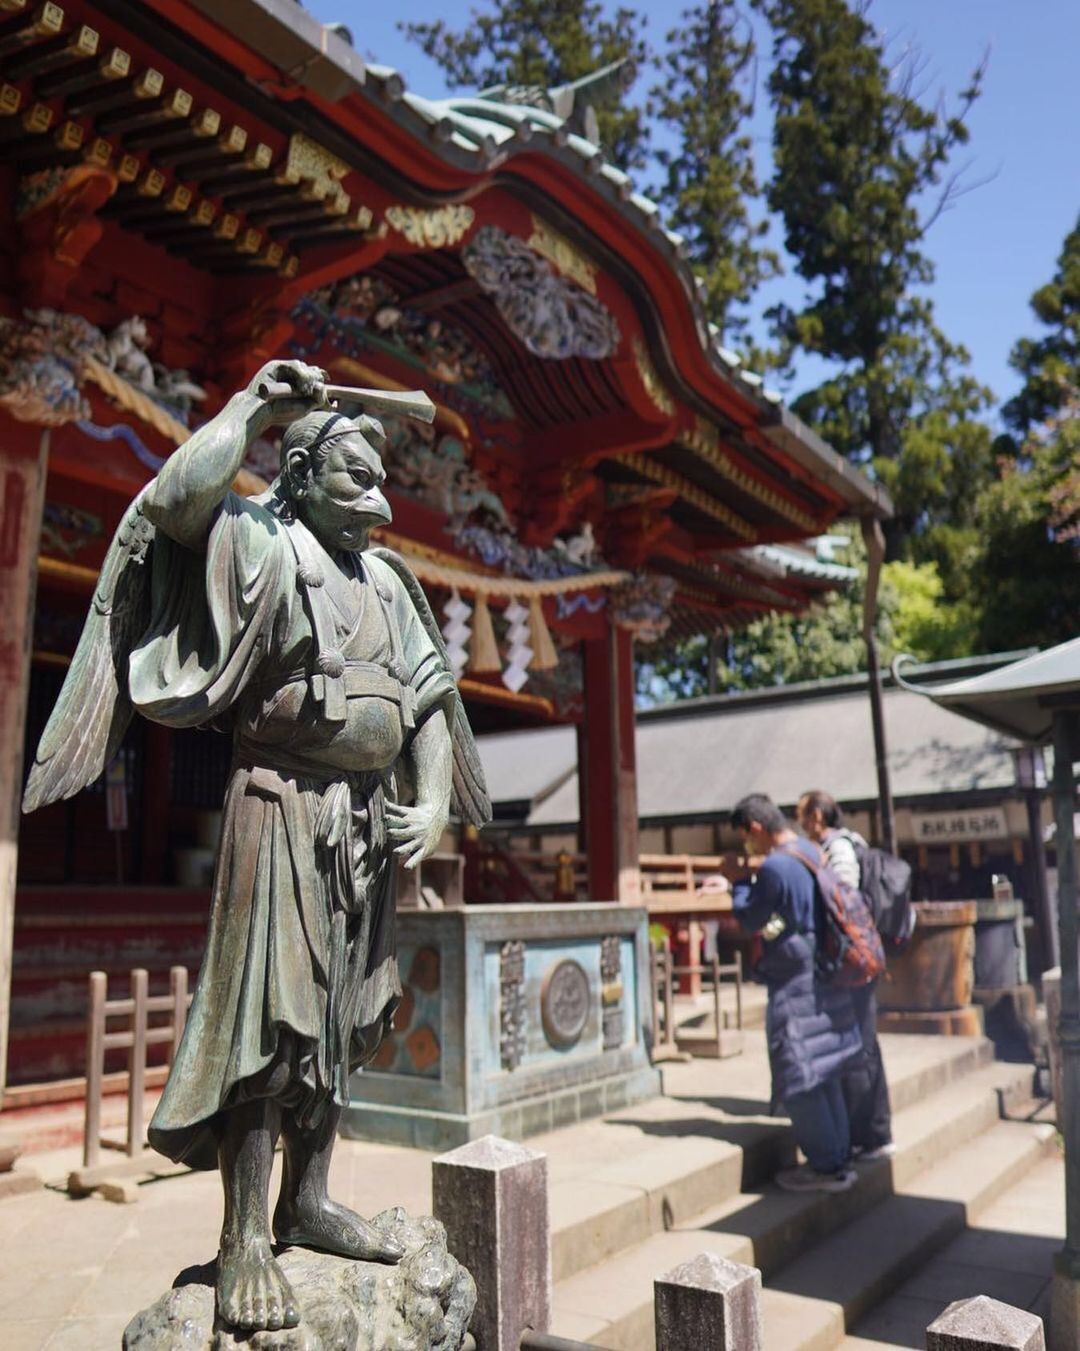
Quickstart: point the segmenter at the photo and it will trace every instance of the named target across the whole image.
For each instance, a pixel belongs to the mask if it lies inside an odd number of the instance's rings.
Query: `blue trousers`
[[[821,1173],[833,1173],[842,1168],[848,1161],[850,1153],[850,1132],[848,1114],[840,1081],[835,1079],[825,1083],[810,1091],[784,1100],[784,1107],[792,1122],[796,1140],[812,1168]]]

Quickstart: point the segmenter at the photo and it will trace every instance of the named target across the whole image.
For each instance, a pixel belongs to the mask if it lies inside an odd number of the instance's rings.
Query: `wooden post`
[[[148,971],[140,968],[131,971],[131,995],[133,1007],[131,1017],[132,1040],[129,1055],[129,1095],[127,1152],[130,1157],[134,1157],[144,1149],[143,1111],[144,1107],[147,1027]]]
[[[670,1045],[675,1046],[675,1041],[674,986],[675,982],[674,967],[674,955],[668,947],[664,952],[664,995],[665,1039]]]
[[[585,722],[579,745],[579,769],[589,873],[590,901],[618,900],[629,905],[641,903],[637,808],[632,635],[610,624],[604,637],[584,642]]]
[[[687,965],[690,969],[686,974],[685,993],[695,998],[702,993],[702,965],[704,932],[700,922],[695,916],[690,916],[687,921]]]
[[[720,1051],[723,1030],[722,1023],[720,976],[720,965],[718,957],[715,952],[711,959],[711,967],[714,997],[715,1022],[718,1056]]]
[[[97,1164],[100,1154],[102,1087],[104,1063],[105,1009],[107,993],[107,974],[102,971],[90,972],[87,1039],[86,1088],[83,1163],[84,1167],[91,1167]]]
[[[861,524],[868,555],[868,568],[863,611],[863,636],[866,648],[869,694],[878,788],[882,846],[887,852],[896,853],[895,820],[888,763],[883,704],[883,685],[875,629],[878,587],[885,548],[881,522],[875,517],[863,517]]]
[[[0,654],[0,1107],[6,1082],[20,793],[37,570],[50,432],[14,422],[5,415],[0,418]]]
[[[743,1026],[742,987],[743,974],[742,969],[742,955],[740,951],[736,950],[734,957],[736,984],[736,1028],[741,1031]]]
[[[660,989],[659,976],[660,952],[649,942],[649,964],[650,986],[653,1014],[653,1028],[654,1042],[657,1047],[661,1042],[661,1035],[660,1031],[661,1021]]]

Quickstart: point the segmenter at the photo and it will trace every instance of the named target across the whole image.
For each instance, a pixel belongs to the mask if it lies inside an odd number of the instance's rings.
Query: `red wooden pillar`
[[[610,624],[604,636],[584,641],[584,673],[585,717],[579,737],[579,778],[586,853],[588,858],[590,900],[598,901],[617,900],[628,905],[640,903],[640,885],[636,775],[632,634]]]
[[[6,1082],[6,1065],[10,1004],[11,971],[22,767],[38,556],[48,452],[48,432],[0,417],[0,1106]]]

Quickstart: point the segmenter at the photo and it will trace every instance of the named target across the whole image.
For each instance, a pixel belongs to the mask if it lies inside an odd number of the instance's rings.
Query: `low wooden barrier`
[[[709,962],[677,965],[670,950],[665,947],[652,951],[651,974],[655,1037],[653,1051],[653,1061],[697,1055],[701,1057],[726,1058],[743,1053],[742,1021],[742,956],[736,952],[733,963],[720,963],[715,954]],[[674,987],[679,976],[690,975],[711,977],[713,998],[713,1028],[678,1027],[674,1010]],[[724,977],[729,977],[734,993],[734,1026],[728,1026],[722,1003],[722,989]]]
[[[742,1015],[742,954],[736,953],[732,963],[721,964],[715,954],[708,963],[672,967],[672,975],[710,975],[712,981],[714,1025],[712,1029],[685,1026],[674,1029],[677,1048],[697,1056],[721,1059],[741,1054],[743,1050]],[[727,1025],[722,1006],[722,980],[728,976],[734,991],[735,1015],[733,1028]]]
[[[83,1166],[69,1174],[68,1191],[79,1196],[98,1189],[112,1199],[133,1200],[132,1191],[123,1185],[125,1179],[145,1171],[158,1171],[164,1160],[146,1147],[144,1117],[147,1047],[166,1042],[171,1065],[182,1036],[191,999],[188,990],[188,972],[184,966],[171,967],[169,994],[150,996],[148,970],[137,967],[130,974],[130,994],[125,998],[107,998],[107,973],[99,971],[90,972]],[[101,1117],[106,1052],[116,1050],[128,1050],[127,1092],[128,1102],[126,1138],[121,1141],[101,1136]],[[101,1163],[102,1149],[125,1154],[124,1162]],[[118,1019],[127,1019],[127,1028],[109,1031],[109,1022]],[[166,1023],[150,1027],[150,1016],[168,1014]]]
[[[678,1048],[675,1033],[673,956],[668,947],[652,950],[650,965],[650,976],[653,1013],[654,1042],[650,1056],[654,1063],[665,1060],[688,1058]]]

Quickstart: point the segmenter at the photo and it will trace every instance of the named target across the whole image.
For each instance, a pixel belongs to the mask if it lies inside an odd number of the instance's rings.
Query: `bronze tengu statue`
[[[438,627],[417,581],[399,555],[368,545],[371,528],[391,521],[381,461],[382,428],[372,416],[346,417],[329,406],[329,398],[431,418],[435,409],[424,396],[328,388],[324,372],[297,362],[271,362],[178,450],[128,508],[112,543],[72,666],[36,755],[23,802],[25,811],[77,793],[100,774],[120,743],[133,711],[171,727],[229,726],[234,744],[206,951],[184,1037],[148,1134],[158,1152],[196,1168],[220,1167],[226,1197],[217,1276],[218,1316],[239,1329],[275,1329],[299,1323],[297,1302],[271,1251],[272,1239],[361,1259],[395,1263],[403,1254],[397,1242],[327,1195],[328,1167],[351,1070],[371,1059],[389,1025],[401,991],[393,942],[395,860],[414,867],[438,845],[453,801],[464,820],[480,825],[491,817],[482,771]],[[273,425],[285,425],[280,475],[262,496],[245,500],[229,490],[250,443]],[[285,1144],[282,1189],[271,1224],[266,1193],[278,1134]]]

